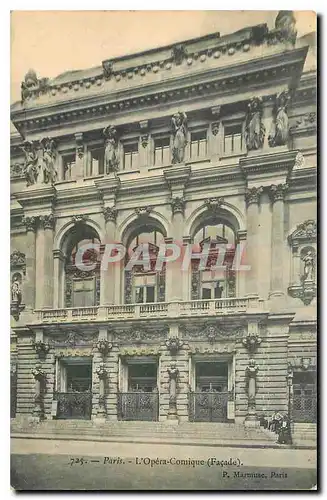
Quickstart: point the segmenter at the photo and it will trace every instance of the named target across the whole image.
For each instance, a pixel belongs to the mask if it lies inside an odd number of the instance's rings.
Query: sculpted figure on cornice
[[[262,99],[257,97],[251,99],[248,105],[246,120],[245,133],[245,139],[247,150],[256,150],[262,148],[264,142],[265,132],[265,127],[262,121],[262,116],[263,110]]]
[[[268,139],[269,146],[272,147],[284,145],[286,144],[289,136],[289,128],[288,107],[290,99],[289,92],[286,90],[279,94],[276,98],[274,113],[274,122],[270,133]]]
[[[38,79],[36,73],[33,69],[30,69],[25,76],[24,80],[21,84],[21,100],[23,103],[27,99],[31,97],[36,90],[38,94],[39,93],[44,92],[48,89],[48,78],[44,78]]]
[[[36,184],[38,178],[40,166],[39,165],[39,161],[38,148],[36,142],[26,141],[21,148],[25,154],[24,173],[27,183],[27,187]]]
[[[296,20],[292,11],[285,10],[281,10],[278,14],[275,21],[275,29],[279,30],[280,36],[281,41],[288,41],[295,45],[297,35],[297,31],[295,27],[296,25]]]
[[[177,112],[179,113],[174,114],[172,118],[172,129],[174,140],[173,138],[172,155],[172,164],[181,163],[184,161],[185,150],[187,142],[187,118],[186,114],[182,112]]]
[[[47,137],[41,140],[40,142],[43,149],[43,182],[46,184],[51,183],[49,184],[54,184],[57,179],[57,172],[55,164],[56,156],[56,150],[55,141]]]
[[[112,172],[117,172],[119,163],[118,152],[118,143],[117,132],[114,126],[111,125],[106,127],[103,131],[105,138],[105,151],[104,158],[105,168],[106,174],[110,174]]]

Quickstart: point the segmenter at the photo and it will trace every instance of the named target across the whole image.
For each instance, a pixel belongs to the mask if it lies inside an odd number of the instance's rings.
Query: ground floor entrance
[[[154,421],[158,420],[159,408],[159,397],[157,377],[158,377],[158,363],[156,359],[132,358],[121,361],[120,370],[120,380],[121,390],[118,394],[118,420],[129,420]]]
[[[92,407],[92,358],[82,358],[80,359],[68,358],[58,363],[58,378],[57,382],[58,388],[54,395],[55,417],[59,419],[91,419]]]
[[[224,422],[228,420],[228,404],[232,391],[230,386],[232,382],[232,362],[222,361],[194,361],[193,366],[193,378],[192,383],[194,390],[190,391],[189,398],[189,420],[195,422]]]
[[[296,422],[316,423],[317,419],[317,406],[316,383],[316,372],[305,371],[307,372],[295,372],[293,378],[293,421]]]

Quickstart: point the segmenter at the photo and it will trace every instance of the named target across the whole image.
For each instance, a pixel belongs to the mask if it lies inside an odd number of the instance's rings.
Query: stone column
[[[64,289],[63,285],[64,269],[65,258],[63,252],[60,250],[53,250],[53,277],[54,275],[53,284],[53,309],[64,307]]]
[[[181,251],[180,257],[171,262],[167,262],[166,273],[168,283],[167,292],[168,297],[167,298],[168,301],[174,301],[183,300],[183,282],[182,261],[183,241],[184,219],[184,210],[185,202],[182,197],[175,197],[171,199],[172,214],[173,212],[172,221],[172,240],[168,242],[173,243],[179,247]]]
[[[260,196],[263,190],[262,187],[254,187],[246,191],[247,215],[247,242],[246,251],[247,263],[251,268],[247,271],[246,282],[246,295],[258,295],[258,276],[260,248],[259,235],[259,210]]]
[[[114,291],[115,271],[115,266],[119,265],[119,262],[115,263],[109,263],[103,267],[106,267],[101,269],[100,286],[100,304],[103,305],[114,304],[115,289]],[[106,237],[105,244],[113,244],[115,237],[116,223],[117,211],[114,205],[110,207],[106,207],[103,209],[104,219],[105,217]]]
[[[142,168],[149,165],[148,157],[149,155],[149,139],[148,120],[144,120],[139,123],[140,127],[140,132],[139,153],[139,167]]]
[[[35,285],[36,287],[35,278],[36,256],[36,235],[37,217],[25,217],[24,221],[26,228],[25,248],[26,264],[26,275],[23,287],[23,301],[25,305],[26,309],[33,310],[35,306]]]
[[[284,296],[284,286],[283,282],[284,270],[283,262],[284,248],[284,197],[288,187],[286,184],[271,185],[269,192],[272,203],[272,230],[271,243],[272,247],[271,252],[271,283],[269,297],[278,296]]]
[[[43,240],[44,244],[43,283],[43,308],[53,308],[54,304],[53,298],[54,288],[54,272],[53,249],[53,233],[55,221],[53,214],[48,215],[40,216],[40,224],[44,231],[44,235]]]

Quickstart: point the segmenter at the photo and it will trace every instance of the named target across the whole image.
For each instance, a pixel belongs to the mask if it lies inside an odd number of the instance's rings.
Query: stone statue
[[[256,385],[256,378],[258,370],[258,367],[253,359],[249,360],[249,364],[246,369],[247,384],[248,396],[249,407],[255,407]]]
[[[19,277],[14,277],[11,287],[11,297],[12,303],[16,303],[18,306],[21,302],[22,297],[21,288],[21,284],[18,278]]]
[[[20,148],[24,151],[25,157],[24,170],[24,174],[27,182],[27,186],[31,185],[36,184],[38,178],[39,172],[39,158],[37,149],[35,143],[29,141],[25,141],[24,145]]]
[[[187,118],[186,114],[182,112],[179,112],[172,116],[172,130],[174,138],[173,142],[172,153],[172,164],[181,163],[184,161],[185,150],[187,142]]]
[[[282,41],[288,41],[295,45],[297,35],[297,31],[295,27],[296,25],[296,20],[292,11],[280,10],[275,20],[275,27],[280,33],[280,37]]]
[[[106,175],[112,172],[117,172],[119,164],[118,151],[118,145],[117,132],[114,126],[107,126],[103,131],[105,138],[105,150],[104,159]]]
[[[270,147],[285,145],[287,142],[289,134],[289,121],[287,111],[288,106],[290,98],[289,92],[287,90],[282,92],[279,96],[277,96],[275,108],[275,121],[274,126],[268,138],[268,142]]]
[[[41,140],[41,144],[43,148],[43,182],[46,184],[50,183],[51,184],[55,183],[57,179],[57,171],[55,166],[56,154],[55,141],[47,137]]]
[[[262,148],[263,146],[265,134],[265,127],[262,121],[262,115],[263,111],[261,98],[253,97],[248,105],[246,120],[245,133],[245,139],[247,150],[256,150]]]
[[[314,255],[312,251],[308,250],[306,254],[302,257],[302,259],[304,263],[304,269],[303,280],[306,281],[313,281],[315,262]]]
[[[37,93],[43,92],[47,90],[48,86],[48,78],[44,78],[38,79],[36,73],[33,69],[30,69],[25,76],[24,80],[21,84],[21,101],[23,102],[27,99],[33,95],[33,92],[37,91]]]

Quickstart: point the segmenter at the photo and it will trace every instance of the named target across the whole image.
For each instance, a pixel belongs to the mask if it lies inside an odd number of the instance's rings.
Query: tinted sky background
[[[86,68],[101,65],[102,60],[211,33],[218,32],[222,35],[236,31],[244,27],[267,22],[269,28],[274,28],[274,21],[278,11],[103,11],[14,11],[11,15],[11,102],[20,100],[20,84],[29,68],[34,68],[39,77],[54,77],[66,71]],[[315,29],[315,18],[312,12],[297,11],[295,15],[297,19],[298,37]]]

